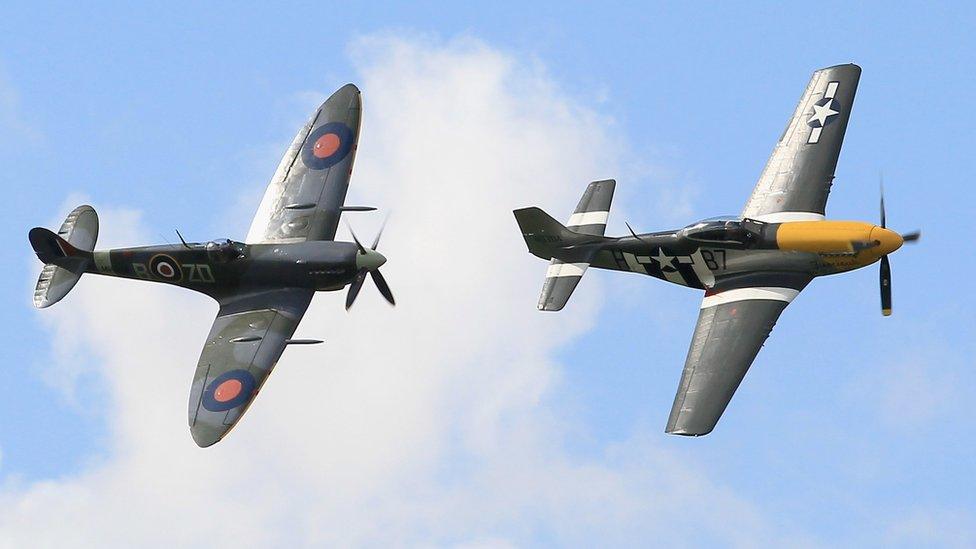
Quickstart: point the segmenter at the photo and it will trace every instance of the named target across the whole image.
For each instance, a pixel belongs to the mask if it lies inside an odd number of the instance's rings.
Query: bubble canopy
[[[761,234],[760,225],[762,223],[736,216],[721,216],[704,219],[679,230],[679,236],[695,241],[702,242],[731,243],[745,244],[756,240]]]
[[[205,247],[210,260],[215,263],[227,263],[245,257],[245,247],[242,243],[226,239],[219,239],[208,242]]]
[[[740,216],[728,215],[720,216],[711,217],[701,220],[695,224],[702,223],[714,222],[723,221],[721,222],[730,221],[741,221],[744,219]]]

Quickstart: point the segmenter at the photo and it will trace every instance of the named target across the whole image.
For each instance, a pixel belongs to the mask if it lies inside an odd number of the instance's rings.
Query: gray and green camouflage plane
[[[668,434],[702,436],[712,431],[783,310],[813,278],[860,268],[880,260],[882,313],[891,314],[890,266],[887,256],[907,241],[917,241],[919,232],[901,235],[886,228],[882,197],[880,225],[861,222],[825,220],[825,207],[862,70],[852,63],[817,70],[813,75],[740,216],[705,219],[678,230],[639,234],[615,238],[604,237],[615,181],[609,180],[591,182],[565,227],[537,207],[515,210],[515,216],[531,253],[550,262],[538,307],[541,311],[561,311],[588,267],[639,273],[705,291],[697,323],[666,428]]]
[[[44,265],[34,293],[34,306],[45,308],[65,297],[84,272],[171,284],[208,294],[219,303],[219,310],[202,351],[190,389],[189,424],[193,440],[203,448],[217,443],[233,428],[256,397],[287,345],[320,343],[316,340],[291,339],[315,292],[340,290],[349,285],[345,308],[351,307],[368,273],[389,304],[394,304],[393,296],[379,269],[387,259],[376,250],[379,234],[368,249],[359,242],[334,242],[341,213],[376,209],[343,205],[357,148],[361,116],[361,91],[348,83],[324,102],[297,134],[274,175],[244,242],[223,239],[208,242],[171,245],[94,250],[98,229],[97,215],[89,205],[74,209],[56,234],[42,227],[30,230],[29,241]]]

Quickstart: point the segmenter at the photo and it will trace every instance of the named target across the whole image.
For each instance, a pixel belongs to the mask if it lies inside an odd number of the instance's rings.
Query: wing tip
[[[814,72],[821,72],[833,70],[848,69],[852,70],[859,74],[862,72],[862,68],[854,62],[844,63],[821,68]]]
[[[218,442],[223,438],[224,433],[217,434],[208,429],[199,429],[191,428],[191,435],[195,443],[201,448],[206,448],[212,446]]]
[[[335,90],[326,100],[321,103],[316,111],[316,113],[325,109],[332,105],[336,105],[340,107],[347,105],[351,108],[360,110],[362,106],[361,91],[354,83],[348,83]]]
[[[717,423],[717,419],[710,425],[701,425],[702,421],[695,422],[689,417],[681,417],[681,413],[672,412],[672,416],[670,417],[665,430],[665,434],[689,437],[699,437],[707,435],[713,431]],[[691,425],[694,423],[698,423],[698,425]],[[685,410],[685,412],[690,412],[690,410]]]
[[[333,95],[344,93],[354,93],[360,96],[361,91],[356,84],[350,82],[344,85],[337,89],[337,90]]]
[[[708,434],[712,431],[712,427],[706,430],[694,430],[683,428],[668,427],[665,431],[666,434],[688,437],[699,437],[704,436]]]

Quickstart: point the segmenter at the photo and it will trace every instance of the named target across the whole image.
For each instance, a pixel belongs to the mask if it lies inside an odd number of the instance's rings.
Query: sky
[[[263,7],[240,3],[133,6],[48,3],[8,7],[0,24],[0,162],[4,165],[0,329],[6,375],[0,387],[0,547],[114,547],[421,546],[480,547],[625,546],[970,547],[976,544],[976,441],[970,397],[976,390],[973,299],[966,280],[976,265],[967,227],[975,197],[969,166],[976,139],[972,104],[976,82],[975,12],[965,3],[667,4],[351,2]],[[876,266],[815,281],[786,310],[713,434],[697,439],[663,434],[698,310],[701,292],[634,275],[590,270],[564,312],[547,315],[534,310],[546,265],[526,252],[510,210],[532,204],[566,218],[589,181],[612,177],[618,182],[607,233],[675,229],[701,218],[739,213],[813,69],[845,62],[861,64],[863,73],[827,210],[828,218],[877,221],[880,174],[884,177],[888,225],[903,232],[922,228],[923,240],[892,255],[894,316],[881,317]],[[368,282],[351,313],[343,311],[344,291],[317,295],[295,337],[325,338],[326,344],[287,350],[255,405],[225,441],[201,451],[189,436],[184,409],[196,361],[217,307],[209,298],[161,285],[86,276],[60,304],[35,311],[30,298],[40,266],[25,237],[32,226],[57,227],[74,205],[90,203],[100,216],[99,248],[173,242],[176,227],[189,239],[243,238],[269,179],[295,132],[321,100],[349,81],[363,91],[364,122],[348,203],[378,206],[382,212],[349,216],[358,234],[370,238],[390,211],[381,249],[398,306],[391,310]]]

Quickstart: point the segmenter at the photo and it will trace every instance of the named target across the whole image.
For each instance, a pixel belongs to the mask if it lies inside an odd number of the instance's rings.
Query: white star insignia
[[[661,270],[664,271],[666,268],[670,270],[675,270],[672,263],[674,258],[668,255],[663,252],[663,248],[659,248],[657,256],[650,256],[658,263]]]
[[[813,104],[814,113],[808,120],[808,124],[815,127],[823,127],[829,117],[839,114],[839,111],[836,111],[831,108],[834,102],[832,98],[823,105]],[[814,126],[814,122],[818,123]]]

